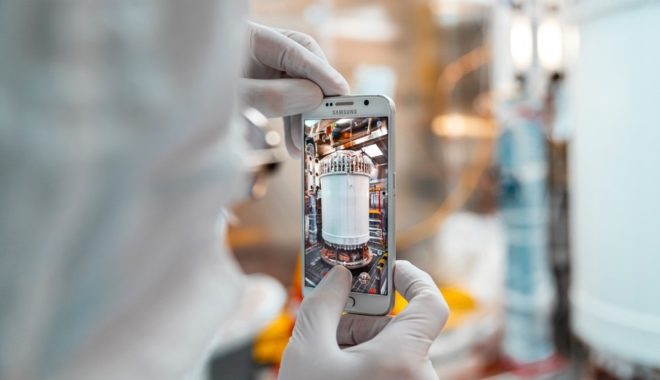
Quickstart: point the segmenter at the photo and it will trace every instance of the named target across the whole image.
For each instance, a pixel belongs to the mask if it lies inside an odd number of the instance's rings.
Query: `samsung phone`
[[[352,313],[372,315],[383,315],[388,313],[393,305],[394,293],[392,278],[395,255],[394,213],[395,182],[394,159],[394,103],[388,97],[379,95],[327,97],[318,108],[303,115],[303,154],[302,167],[303,205],[302,286],[303,294],[309,294],[333,266],[342,265],[352,272],[352,289],[345,310]]]

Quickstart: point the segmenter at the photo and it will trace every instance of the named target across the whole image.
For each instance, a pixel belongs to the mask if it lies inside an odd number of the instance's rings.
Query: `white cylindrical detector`
[[[351,249],[357,248],[369,242],[369,182],[370,174],[373,164],[368,157],[360,152],[350,151],[338,151],[322,159],[320,173],[321,188],[323,192],[322,211],[322,235],[325,241],[342,248]]]
[[[326,246],[335,250],[335,258],[330,260],[333,264],[340,263],[347,266],[355,267],[365,265],[370,256],[366,247],[369,240],[369,182],[373,164],[370,158],[360,151],[353,151],[341,150],[326,156],[320,163],[320,177],[322,196],[321,215],[322,223],[322,236]],[[323,255],[324,259],[329,259],[332,255]]]

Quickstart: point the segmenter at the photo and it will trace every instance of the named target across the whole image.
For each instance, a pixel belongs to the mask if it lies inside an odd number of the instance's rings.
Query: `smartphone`
[[[382,95],[326,97],[318,108],[303,114],[303,155],[302,166],[303,206],[302,287],[304,295],[309,294],[333,266],[342,265],[352,272],[352,288],[345,310],[351,313],[371,315],[386,315],[393,307],[394,293],[392,278],[395,255],[395,224],[394,117],[395,109],[392,99]]]

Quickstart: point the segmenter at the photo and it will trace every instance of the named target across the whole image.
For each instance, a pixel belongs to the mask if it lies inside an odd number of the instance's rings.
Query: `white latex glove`
[[[300,139],[302,126],[300,113],[313,109],[320,104],[324,96],[349,94],[349,87],[342,75],[329,64],[321,49],[314,39],[307,35],[299,32],[272,28],[249,22],[248,27],[249,42],[248,57],[241,82],[241,94],[245,102],[259,110],[268,117],[277,117],[284,116],[284,126],[286,145],[290,154],[295,157],[300,156],[302,142]]]
[[[340,266],[333,268],[313,293],[305,298],[298,313],[293,335],[285,351],[279,376],[279,380],[339,380],[362,379],[397,380],[407,379],[416,380],[438,379],[428,357],[429,347],[440,332],[448,317],[449,311],[447,305],[430,276],[407,261],[397,261],[394,273],[394,286],[410,302],[405,310],[395,317],[373,317],[348,314],[341,316],[350,291],[351,276],[348,270]]]

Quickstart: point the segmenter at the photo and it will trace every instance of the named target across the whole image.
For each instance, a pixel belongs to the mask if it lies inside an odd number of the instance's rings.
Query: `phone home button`
[[[353,297],[349,297],[346,303],[345,308],[350,308],[354,307],[356,302],[354,298]]]

